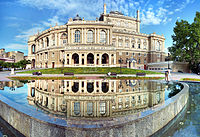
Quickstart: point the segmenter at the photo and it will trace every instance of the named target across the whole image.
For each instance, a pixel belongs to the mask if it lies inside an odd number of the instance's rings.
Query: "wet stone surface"
[[[189,102],[188,107],[185,113],[184,117],[182,117],[178,120],[175,123],[167,132],[164,136],[165,137],[171,136],[172,137],[196,137],[200,136],[200,100],[200,83],[186,83],[190,86],[189,97]]]

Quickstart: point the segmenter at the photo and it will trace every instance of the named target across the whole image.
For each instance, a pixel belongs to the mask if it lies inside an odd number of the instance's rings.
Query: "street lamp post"
[[[62,62],[62,66],[61,73],[63,73],[65,60],[65,55],[63,53],[63,58],[59,60]]]
[[[120,59],[118,60],[120,64],[120,75],[122,73],[121,69],[121,65],[123,62],[123,60],[120,56]]]
[[[170,69],[169,64],[169,52],[168,55],[168,69]]]

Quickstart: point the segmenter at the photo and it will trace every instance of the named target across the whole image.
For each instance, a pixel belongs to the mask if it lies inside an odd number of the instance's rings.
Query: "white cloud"
[[[31,28],[26,30],[21,30],[21,33],[19,35],[15,36],[16,40],[20,42],[27,43],[29,36],[36,34],[39,32],[40,32],[51,26],[55,26],[56,24],[58,25],[62,25],[65,23],[60,21],[59,22],[59,18],[58,16],[54,16],[54,17],[49,19],[46,21],[42,21],[38,24],[34,24],[34,27]]]
[[[24,43],[27,43],[29,36],[36,34],[37,32],[42,30],[45,28],[41,27],[34,27],[32,28],[31,28],[27,30],[23,30],[20,34],[15,37],[17,41]]]
[[[152,24],[155,25],[160,24],[162,20],[158,17],[157,17],[153,11],[149,10],[148,10],[145,15],[143,12],[142,16],[141,21],[142,19],[142,24],[148,25]]]
[[[11,50],[24,50],[22,51],[27,50],[28,50],[28,46],[25,44],[20,44],[13,43],[9,44],[3,47],[6,49]]]
[[[65,23],[60,21],[59,22],[59,17],[58,16],[54,16],[53,18],[48,19],[48,21],[42,21],[42,25],[46,26],[44,27],[49,27],[50,25],[55,26],[57,24],[58,25],[62,25]]]
[[[93,20],[97,17],[103,12],[103,4],[106,3],[107,5],[107,13],[111,10],[118,10],[127,15],[131,16],[135,15],[137,9],[141,10],[141,17],[143,25],[155,24],[156,25],[161,23],[166,22],[166,17],[168,18],[176,12],[183,10],[188,4],[193,2],[195,0],[185,0],[182,2],[173,1],[167,0],[159,0],[155,2],[151,2],[151,0],[143,1],[137,1],[127,0],[129,1],[128,5],[125,0],[89,0],[91,1],[85,0],[87,1],[79,0],[18,0],[18,4],[19,3],[23,5],[32,7],[37,8],[40,10],[47,9],[53,10],[56,13],[54,17],[45,22],[46,21],[43,22],[45,26],[55,25],[55,21],[59,23],[59,18],[62,17],[73,17],[77,14],[78,14],[86,19]]]

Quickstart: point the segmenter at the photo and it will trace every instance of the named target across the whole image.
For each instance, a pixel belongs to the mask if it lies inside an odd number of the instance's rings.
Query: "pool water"
[[[22,83],[18,81],[0,82],[0,94],[15,103],[24,108],[28,108],[31,112],[35,113],[40,112],[52,117],[68,118],[72,117],[78,119],[79,117],[88,118],[95,118],[116,117],[133,114],[139,112],[139,111],[144,112],[149,108],[154,107],[158,107],[165,103],[165,101],[179,92],[183,88],[181,84],[173,83],[167,83],[164,81],[159,81],[151,80],[147,81],[143,80],[37,80],[33,81],[29,81],[28,83]],[[9,132],[7,133],[5,132],[6,128],[2,127],[0,122],[0,136],[7,135],[9,136]],[[84,106],[86,111],[83,112],[81,111]],[[94,107],[99,106],[99,109]]]
[[[200,137],[200,83],[186,83],[188,84],[190,88],[189,97],[189,101],[188,106],[184,113],[185,113],[185,115],[175,122],[175,123],[167,132],[164,136],[165,137],[170,137],[168,136],[175,137]]]

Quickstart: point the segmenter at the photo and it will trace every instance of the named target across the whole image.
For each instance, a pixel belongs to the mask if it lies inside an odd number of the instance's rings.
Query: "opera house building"
[[[104,10],[100,17],[92,21],[88,21],[78,15],[72,19],[71,17],[66,24],[59,26],[57,25],[41,32],[29,37],[28,44],[28,59],[32,61],[32,64],[28,68],[46,68],[69,67],[118,67],[121,65],[128,68],[146,69],[147,63],[159,62],[164,61],[164,43],[165,39],[163,35],[161,36],[155,33],[149,34],[145,34],[140,32],[140,23],[141,23],[139,10],[137,13],[137,17],[135,18],[123,15],[121,12],[116,11],[112,11],[109,13],[106,12],[106,6],[104,3]]]

